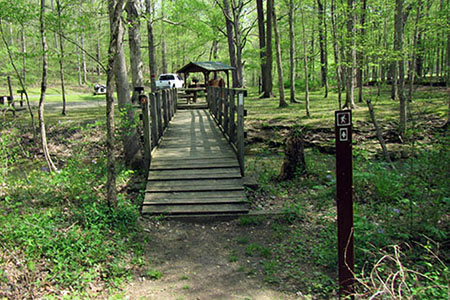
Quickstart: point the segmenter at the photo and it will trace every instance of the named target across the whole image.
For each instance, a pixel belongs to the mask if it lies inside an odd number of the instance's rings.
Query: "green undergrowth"
[[[92,297],[119,288],[124,281],[131,277],[133,267],[143,252],[143,243],[140,233],[141,229],[138,223],[138,204],[141,200],[128,196],[125,189],[118,194],[118,203],[116,208],[109,208],[105,199],[104,190],[106,179],[106,161],[102,151],[102,143],[97,144],[89,140],[97,136],[102,129],[102,123],[74,123],[69,128],[62,125],[52,127],[49,133],[51,137],[50,148],[56,140],[60,147],[64,144],[66,153],[61,153],[54,157],[58,167],[58,172],[50,172],[39,157],[35,146],[26,142],[27,136],[17,124],[8,124],[2,132],[0,140],[0,229],[0,297],[17,298],[46,297],[50,290],[53,295]],[[126,186],[135,174],[118,163],[117,167],[118,171],[118,186]],[[69,138],[73,134],[77,134],[77,139]]]
[[[388,298],[409,297],[424,299],[447,299],[449,278],[448,265],[450,258],[447,251],[448,245],[450,194],[448,179],[450,172],[450,140],[447,133],[438,132],[433,138],[433,146],[420,150],[410,144],[411,158],[396,161],[393,167],[382,161],[368,157],[358,145],[354,145],[354,180],[355,271],[358,279],[357,294],[365,299],[379,292]],[[256,176],[260,186],[255,199],[264,198],[269,202],[274,201],[281,205],[285,215],[272,224],[275,242],[270,251],[272,257],[263,257],[261,262],[268,282],[308,294],[321,298],[333,297],[337,290],[337,240],[335,195],[336,185],[334,170],[335,160],[333,155],[323,154],[314,149],[306,149],[307,174],[286,182],[278,182],[282,158],[282,154],[261,152],[247,160],[247,172]]]

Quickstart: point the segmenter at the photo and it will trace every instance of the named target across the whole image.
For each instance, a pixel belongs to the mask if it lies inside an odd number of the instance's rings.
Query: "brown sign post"
[[[340,295],[345,296],[349,296],[353,294],[354,275],[354,271],[353,228],[353,201],[352,170],[352,114],[351,110],[335,111],[336,159],[337,202],[338,243],[339,277]]]

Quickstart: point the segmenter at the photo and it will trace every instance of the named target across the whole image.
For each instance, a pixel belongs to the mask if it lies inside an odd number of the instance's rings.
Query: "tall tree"
[[[415,77],[415,72],[416,60],[417,60],[416,56],[416,52],[417,42],[419,31],[419,21],[421,17],[422,5],[422,0],[418,0],[416,10],[416,17],[414,23],[413,37],[413,41],[411,57],[409,65],[408,74],[409,83],[408,90],[408,102],[411,102],[413,97],[413,92]]]
[[[156,83],[155,85],[156,77],[156,71],[155,48],[154,42],[153,25],[153,6],[151,0],[145,0],[147,20],[148,47],[149,65],[150,72],[151,88],[152,92],[156,92]]]
[[[132,79],[133,87],[144,87],[143,70],[143,64],[141,54],[140,22],[137,4],[136,0],[128,0],[126,7],[127,14],[129,42],[130,52],[130,60]],[[133,104],[138,102],[138,96],[137,92],[133,89],[132,100]]]
[[[265,81],[263,85],[264,89],[263,98],[268,98],[273,97],[273,86],[272,79],[273,81],[272,68],[273,63],[272,42],[272,14],[270,13],[273,9],[273,4],[274,6],[273,0],[266,0],[266,13],[267,17],[266,22],[266,52],[265,77]]]
[[[66,115],[66,103],[65,86],[64,65],[64,55],[65,57],[64,48],[63,38],[62,19],[61,21],[62,15],[62,9],[61,5],[60,0],[56,0],[57,12],[58,18],[57,22],[58,24],[57,29],[59,40],[59,59],[60,75],[60,79],[62,98],[63,102],[62,115]],[[57,42],[56,45],[58,44]]]
[[[395,0],[395,24],[394,47],[395,53],[398,58],[396,61],[396,68],[398,71],[397,89],[399,100],[400,110],[399,132],[401,136],[404,136],[406,132],[407,114],[407,103],[404,91],[404,70],[403,47],[403,41],[404,17],[403,10],[404,0]]]
[[[284,86],[283,73],[282,58],[281,53],[280,36],[277,21],[275,7],[275,5],[272,9],[273,24],[275,35],[276,48],[277,68],[278,75],[279,93],[279,106],[280,108],[289,106],[285,100]]]
[[[164,22],[165,14],[165,7],[166,1],[161,1],[161,39],[160,37],[161,43],[161,61],[162,73],[166,73],[168,72],[167,61],[167,54],[165,26]]]
[[[306,113],[307,117],[310,117],[310,106],[309,85],[309,80],[308,63],[307,42],[304,13],[304,5],[302,5],[301,10],[301,17],[302,33],[303,55],[304,66],[305,88],[305,101]]]
[[[364,58],[364,54],[360,46],[357,52],[357,75],[358,97],[358,102],[363,102],[363,72]],[[360,36],[359,40],[360,44],[364,45],[365,33],[366,20],[367,0],[363,0],[362,3],[360,18]]]
[[[356,67],[355,69],[356,61],[356,56],[355,33],[355,0],[347,0],[346,15],[347,20],[346,51],[346,77],[346,101],[344,107],[350,108],[354,108],[356,106],[354,100],[354,92],[356,72]]]
[[[41,39],[42,47],[42,68],[41,91],[39,103],[39,121],[41,137],[41,141],[43,153],[49,169],[49,171],[57,171],[56,167],[53,162],[49,153],[44,116],[44,104],[46,93],[47,86],[48,64],[48,56],[47,52],[48,48],[46,40],[45,12],[45,0],[40,0],[40,19],[39,17]]]
[[[340,52],[337,35],[337,17],[335,13],[335,9],[336,5],[335,0],[331,0],[331,16],[332,28],[333,44],[333,48],[335,67],[337,83],[338,99],[339,109],[343,108],[342,107],[342,85],[343,87],[342,80],[342,67],[340,59]]]
[[[293,0],[289,0],[288,6],[289,10],[288,9],[289,29],[289,40],[290,42],[289,47],[289,51],[290,57],[289,55],[290,75],[289,77],[290,81],[290,103],[296,103],[295,94],[296,85],[295,84],[295,41],[294,16],[294,12],[295,8]]]
[[[109,208],[114,209],[117,205],[116,175],[114,149],[114,144],[115,140],[114,135],[115,128],[114,123],[114,93],[113,89],[114,85],[114,67],[117,54],[119,50],[119,46],[121,42],[119,38],[121,16],[125,5],[125,0],[108,0],[108,8],[110,24],[110,38],[108,50],[108,61],[106,75],[107,75],[106,114],[107,129],[106,140],[107,162],[107,197]]]
[[[258,27],[259,49],[260,59],[261,79],[261,83],[262,91],[265,91],[266,75],[266,48],[265,50],[266,44],[265,28],[264,19],[264,15],[263,0],[256,0],[257,13],[258,19]]]
[[[123,42],[124,34],[124,28],[121,20],[119,20],[118,40],[119,40],[117,52],[115,56],[114,67],[114,74],[117,92],[118,102],[118,106],[121,113],[121,119],[122,125],[121,132],[121,136],[125,157],[125,161],[127,165],[134,168],[138,168],[139,164],[141,163],[142,157],[140,142],[136,129],[133,106],[131,104],[129,85]]]
[[[319,24],[318,28],[319,34],[320,59],[321,67],[321,86],[325,88],[324,97],[327,98],[328,94],[328,69],[327,40],[326,19],[325,21],[326,11],[326,0],[322,1],[323,0],[317,0],[318,8],[318,14]]]

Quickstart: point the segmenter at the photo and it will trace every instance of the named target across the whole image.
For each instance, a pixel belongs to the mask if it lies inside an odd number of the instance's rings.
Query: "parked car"
[[[184,87],[184,83],[183,79],[177,74],[169,73],[167,74],[162,74],[160,75],[158,80],[156,80],[156,87],[157,89],[176,88],[182,88]]]

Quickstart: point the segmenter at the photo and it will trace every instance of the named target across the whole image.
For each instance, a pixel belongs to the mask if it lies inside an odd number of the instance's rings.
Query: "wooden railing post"
[[[239,91],[238,95],[237,116],[237,154],[241,171],[241,175],[245,177],[244,166],[244,93]]]
[[[178,92],[176,88],[174,91],[174,115],[177,111],[178,95]]]
[[[148,171],[151,161],[151,147],[152,139],[150,125],[150,118],[149,99],[147,95],[140,95],[139,97],[142,109],[143,116],[142,120],[143,122],[144,144],[144,161],[147,172]]]
[[[223,104],[222,93],[222,89],[220,86],[218,96],[218,107],[219,105],[218,114],[218,120],[219,124],[223,127],[223,122],[222,124],[223,117],[222,119],[223,111]]]
[[[163,90],[162,91],[162,100],[163,112],[164,130],[168,125],[168,108],[167,90],[165,89]]]
[[[157,104],[156,95],[152,92],[150,95],[150,104],[151,124],[151,129],[152,145],[152,149],[157,146],[158,140],[158,127]]]
[[[158,140],[162,137],[164,129],[163,126],[162,117],[161,98],[161,92],[157,92],[156,95],[156,107],[158,127]]]
[[[230,95],[230,91],[229,89],[225,89],[224,106],[224,115],[223,113],[224,121],[223,128],[225,133],[228,134],[229,122],[229,105],[230,101],[229,97]]]
[[[229,129],[228,134],[230,138],[231,142],[235,143],[236,141],[236,121],[235,114],[236,110],[235,99],[235,92],[234,90],[230,90],[229,113]]]

